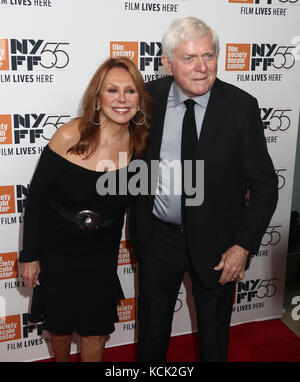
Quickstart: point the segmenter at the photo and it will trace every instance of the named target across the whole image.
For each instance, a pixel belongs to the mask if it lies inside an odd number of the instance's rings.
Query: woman
[[[114,322],[118,321],[116,304],[120,293],[120,286],[117,274],[117,259],[125,211],[132,201],[132,197],[127,193],[101,196],[96,190],[97,179],[105,174],[99,164],[110,162],[115,164],[114,176],[118,179],[122,171],[126,171],[130,160],[141,157],[145,149],[148,135],[147,129],[149,121],[149,96],[146,92],[142,76],[131,60],[124,58],[106,60],[96,72],[87,89],[83,103],[83,115],[60,128],[43,151],[29,190],[24,221],[24,231],[23,250],[20,257],[22,277],[25,285],[34,289],[31,313],[33,323],[45,318],[45,326],[50,334],[51,343],[56,361],[68,361],[72,336],[75,331],[80,335],[81,361],[101,361],[104,349],[106,336],[114,331]],[[119,152],[127,154],[127,163],[119,163]]]

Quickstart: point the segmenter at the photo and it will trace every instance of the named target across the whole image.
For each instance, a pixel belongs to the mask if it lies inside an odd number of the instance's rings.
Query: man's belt
[[[152,215],[154,219],[159,221],[161,223],[166,225],[183,233],[185,232],[185,229],[183,225],[177,225],[172,223],[166,222],[160,219],[156,216],[153,213]]]

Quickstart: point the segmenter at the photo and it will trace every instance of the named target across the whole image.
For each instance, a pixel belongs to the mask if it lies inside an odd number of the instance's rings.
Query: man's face
[[[184,93],[190,98],[205,94],[212,88],[217,74],[217,57],[213,40],[212,35],[208,34],[197,41],[182,41],[174,48],[172,60],[165,56],[162,57],[162,63],[169,73],[174,79]]]

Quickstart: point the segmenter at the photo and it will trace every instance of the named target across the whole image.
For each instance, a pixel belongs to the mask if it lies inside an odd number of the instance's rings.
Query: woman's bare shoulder
[[[49,143],[49,147],[55,152],[65,157],[67,151],[78,142],[80,137],[79,128],[80,119],[77,118],[72,120],[58,129],[51,139]]]

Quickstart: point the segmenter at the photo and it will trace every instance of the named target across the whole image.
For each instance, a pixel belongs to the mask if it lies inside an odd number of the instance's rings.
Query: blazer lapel
[[[227,109],[226,105],[228,101],[221,81],[217,78],[211,90],[210,98],[207,107],[202,126],[200,134],[199,141],[196,152],[196,157],[199,158],[205,158],[205,157],[216,138],[216,136],[223,120],[224,120],[224,115]]]

